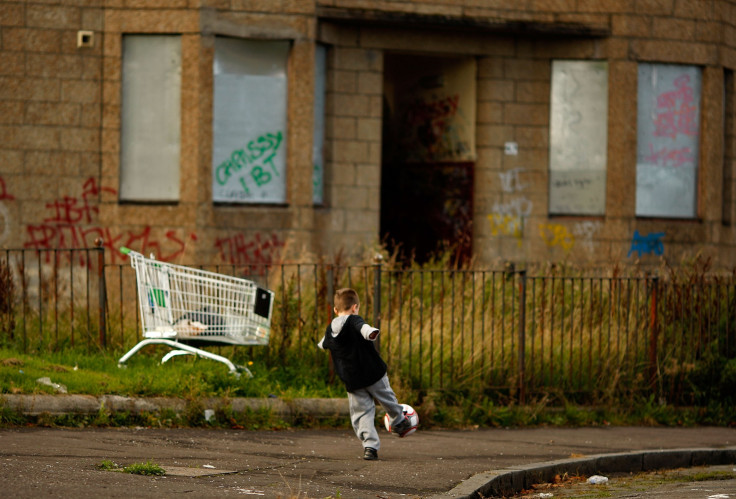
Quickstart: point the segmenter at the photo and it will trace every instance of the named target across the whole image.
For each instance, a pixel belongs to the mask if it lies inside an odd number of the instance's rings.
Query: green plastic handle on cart
[[[128,255],[132,250],[126,247],[120,247],[120,252],[125,255]]]

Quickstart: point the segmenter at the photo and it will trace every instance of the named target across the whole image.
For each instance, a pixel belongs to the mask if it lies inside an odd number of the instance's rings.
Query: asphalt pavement
[[[225,497],[248,496],[294,498],[403,498],[492,497],[494,487],[525,487],[554,473],[628,473],[648,467],[684,467],[703,464],[736,464],[736,429],[720,427],[675,428],[649,427],[620,427],[442,430],[422,430],[402,440],[381,430],[382,444],[377,461],[363,461],[361,445],[350,430],[309,430],[253,431],[208,429],[92,428],[72,429],[27,427],[0,429],[0,496],[5,497],[159,497]],[[104,459],[122,466],[150,461],[163,467],[167,473],[163,478],[97,470]],[[736,497],[735,481],[722,481],[725,492],[687,491],[689,495],[668,497]]]

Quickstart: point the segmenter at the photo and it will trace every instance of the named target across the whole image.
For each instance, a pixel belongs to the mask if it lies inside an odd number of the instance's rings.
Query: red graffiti
[[[452,96],[448,96],[444,98],[429,102],[418,100],[414,102],[407,112],[407,124],[410,126],[418,126],[426,123],[451,117],[456,114],[459,102],[459,94]]]
[[[260,233],[256,233],[253,237],[249,239],[243,234],[239,234],[226,238],[218,238],[215,242],[215,247],[219,249],[220,258],[227,263],[235,265],[269,265],[274,263],[280,255],[281,249],[286,245],[276,234],[272,234],[264,238]]]
[[[407,157],[412,161],[443,160],[464,155],[469,150],[467,142],[463,140],[461,133],[462,127],[455,118],[458,112],[459,104],[459,94],[431,100],[417,99],[409,105],[402,118],[403,122],[401,143]]]
[[[661,148],[659,151],[655,151],[653,144],[649,143],[650,154],[644,158],[647,162],[661,166],[666,166],[679,167],[689,165],[694,165],[695,160],[690,147],[684,147],[677,149],[669,149],[665,147]]]
[[[654,136],[675,138],[678,133],[690,136],[698,135],[697,112],[697,107],[693,99],[694,91],[688,84],[691,78],[687,75],[683,75],[674,80],[676,90],[662,93],[657,98],[657,115],[654,121],[655,129]]]
[[[163,261],[172,261],[183,255],[187,244],[172,230],[167,231],[162,242],[153,237],[151,226],[146,226],[138,232],[130,231],[115,233],[108,228],[95,225],[99,210],[98,205],[93,201],[103,192],[117,194],[115,189],[99,186],[93,177],[84,182],[81,199],[65,196],[45,205],[51,216],[45,218],[41,224],[30,224],[26,226],[26,240],[24,247],[40,250],[61,249],[76,249],[90,247],[100,238],[112,264],[123,261],[127,258],[120,254],[119,247],[125,246],[145,254],[154,253],[157,259]],[[79,264],[83,266],[88,265],[84,251],[78,253]],[[52,256],[51,252],[44,252],[47,264],[51,261]],[[191,233],[188,238],[196,241],[196,235]],[[174,248],[164,254],[165,249]]]
[[[1,176],[0,179],[0,200],[15,200],[14,196],[11,195],[7,193],[7,188],[4,180]]]
[[[157,260],[169,262],[176,260],[183,254],[186,248],[186,243],[176,235],[175,231],[172,230],[166,231],[164,243],[172,243],[176,250],[168,253],[162,253],[162,244],[151,238],[151,227],[146,227],[138,234],[130,232],[126,233],[127,240],[123,240],[123,246],[131,248],[141,248],[140,253],[147,255],[153,253]],[[189,237],[192,240],[197,240],[196,235],[192,233]]]

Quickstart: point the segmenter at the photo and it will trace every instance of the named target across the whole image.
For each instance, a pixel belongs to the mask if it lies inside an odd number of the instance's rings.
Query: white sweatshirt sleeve
[[[379,333],[379,329],[373,327],[365,323],[361,328],[360,332],[363,337],[367,340],[371,341],[375,341],[377,338]]]

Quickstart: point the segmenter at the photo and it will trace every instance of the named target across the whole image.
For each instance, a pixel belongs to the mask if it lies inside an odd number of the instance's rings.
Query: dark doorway
[[[381,197],[381,236],[389,250],[396,252],[401,260],[407,263],[413,260],[421,264],[441,252],[451,251],[454,260],[465,260],[470,257],[472,248],[472,202],[475,147],[475,63],[474,59],[423,56],[400,54],[386,54],[384,61],[384,104]]]

